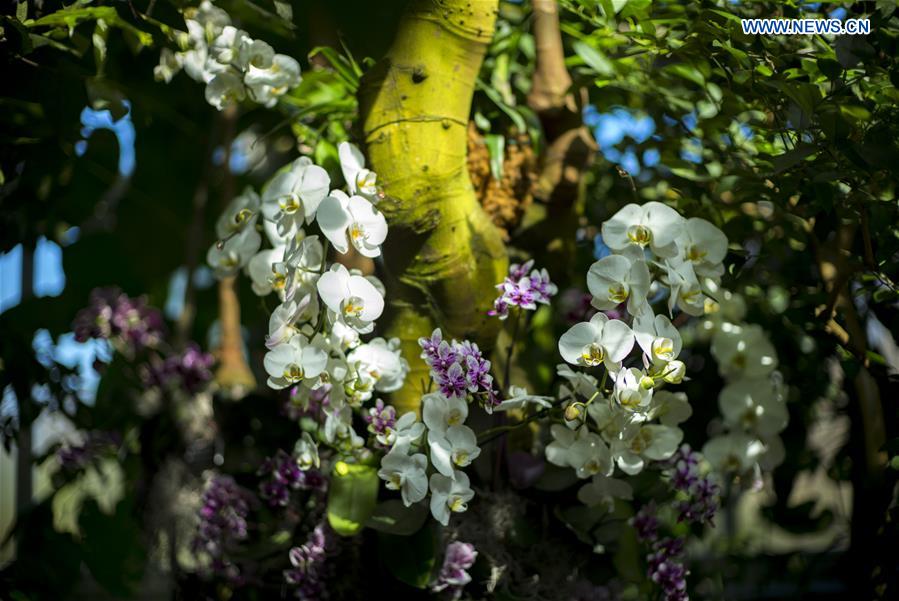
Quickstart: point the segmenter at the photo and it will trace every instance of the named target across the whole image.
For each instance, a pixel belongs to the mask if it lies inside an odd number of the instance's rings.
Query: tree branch
[[[590,132],[583,124],[581,108],[587,101],[586,89],[572,90],[573,82],[565,66],[564,49],[561,34],[557,0],[533,0],[533,28],[536,50],[536,67],[531,90],[528,96],[528,104],[538,115],[547,138],[547,149],[542,161],[542,167],[535,191],[536,199],[566,210],[573,206],[579,194],[579,184],[583,173],[592,163],[597,147]]]
[[[385,58],[364,78],[359,92],[364,136],[371,162],[389,197],[380,203],[392,229],[384,250],[391,272],[387,274],[393,310],[388,317],[388,334],[401,338],[403,351],[411,367],[406,386],[392,399],[400,410],[418,410],[421,395],[416,383],[429,377],[417,343],[419,337],[429,335],[433,327],[442,327],[448,336],[472,339],[490,352],[500,325],[486,316],[495,295],[495,284],[504,278],[508,258],[499,232],[483,211],[473,191],[466,167],[466,130],[476,78],[495,25],[497,0],[474,2],[464,0],[413,0],[403,17],[395,39]]]
[[[236,277],[222,278],[218,283],[220,335],[220,343],[217,353],[219,364],[215,378],[218,385],[233,397],[239,397],[256,386],[255,379],[244,355],[241,328],[240,305],[236,287]],[[236,107],[230,107],[223,113],[223,136],[222,143],[225,150],[225,155],[223,160],[224,174],[222,189],[222,205],[227,204],[234,196],[234,179],[229,167],[232,141],[234,137],[237,118]]]

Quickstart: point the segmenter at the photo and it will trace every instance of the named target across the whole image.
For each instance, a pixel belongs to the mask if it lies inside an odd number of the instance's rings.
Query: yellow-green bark
[[[403,351],[412,368],[404,388],[392,400],[401,412],[419,407],[422,383],[428,381],[428,370],[419,357],[418,337],[429,335],[434,327],[441,327],[447,337],[470,338],[489,350],[493,346],[500,323],[486,316],[496,292],[495,286],[507,272],[507,257],[501,237],[480,206],[472,188],[466,168],[466,131],[475,81],[495,24],[498,0],[412,0],[387,55],[364,80],[359,93],[368,156],[388,196],[380,205],[389,220],[390,232],[385,250],[391,308],[387,334],[401,338]]]

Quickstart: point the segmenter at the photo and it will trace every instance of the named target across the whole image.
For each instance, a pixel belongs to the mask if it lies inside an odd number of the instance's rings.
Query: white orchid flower
[[[745,378],[761,378],[770,374],[777,366],[777,357],[775,349],[762,328],[757,325],[736,325],[725,322],[712,337],[711,352],[718,364],[721,375],[730,379]]]
[[[293,162],[290,166],[278,172],[262,190],[262,210],[266,219],[276,224],[278,234],[287,237],[294,235],[306,224],[311,223],[320,205],[328,193],[330,178],[324,169],[316,165],[307,157],[301,157]]]
[[[261,202],[259,196],[249,185],[243,192],[233,198],[216,223],[216,234],[219,239],[225,239],[247,227],[253,227],[257,220]]]
[[[601,226],[602,241],[614,251],[624,251],[630,247],[646,248],[648,246],[658,257],[671,257],[677,254],[675,239],[681,234],[684,218],[675,210],[661,203],[653,201],[643,205],[629,204],[621,209]]]
[[[425,425],[417,420],[416,412],[408,412],[398,418],[393,428],[389,430],[383,444],[397,448],[407,449],[412,445],[417,443],[421,438],[425,430]]]
[[[422,408],[423,420],[429,431],[443,437],[449,427],[462,425],[468,416],[468,403],[462,398],[448,398],[440,392],[431,392],[422,397]]]
[[[295,324],[297,323],[298,307],[296,302],[290,301],[281,304],[273,311],[269,319],[269,332],[266,338],[266,346],[270,349],[287,342],[295,335],[299,332]]]
[[[713,438],[703,446],[702,454],[715,470],[721,473],[730,473],[743,474],[756,468],[759,459],[766,451],[764,443],[757,438],[741,432],[735,432]]]
[[[258,103],[270,108],[274,106],[280,97],[299,84],[301,80],[299,63],[291,57],[281,54],[274,54],[268,59],[267,63],[261,60],[257,67],[251,55],[247,72],[244,78],[244,82],[249,89],[250,97]]]
[[[662,390],[654,393],[652,401],[652,408],[648,417],[650,419],[657,419],[664,425],[671,426],[675,426],[687,420],[692,414],[692,409],[687,399],[687,395],[682,392],[671,392],[666,390]]]
[[[631,500],[633,497],[633,490],[630,484],[624,480],[613,478],[600,473],[593,476],[592,480],[580,488],[577,495],[579,500],[587,506],[597,506],[604,503],[609,511],[613,509],[615,499]]]
[[[340,190],[335,190],[322,202],[317,219],[323,233],[340,253],[347,253],[350,242],[361,255],[368,257],[376,257],[381,255],[380,246],[386,238],[388,229],[385,217],[373,204],[361,196],[356,195],[349,197]]]
[[[326,367],[328,360],[328,355],[319,336],[311,342],[306,340],[304,336],[297,335],[292,337],[289,341],[279,344],[266,353],[263,363],[267,373],[269,374],[268,385],[277,390],[308,380],[316,379]]]
[[[154,77],[157,81],[161,81],[165,83],[170,83],[171,79],[183,68],[183,54],[174,52],[169,48],[163,47],[160,52],[160,60],[158,65],[153,69]]]
[[[246,68],[250,47],[253,43],[247,32],[230,25],[223,27],[221,32],[209,45],[209,57],[219,63],[242,72]],[[258,42],[264,45],[271,49],[265,42]]]
[[[659,461],[670,458],[678,448],[683,438],[683,432],[678,428],[662,425],[643,425],[635,428],[633,432],[629,434],[625,433],[623,437],[612,444],[612,454],[619,468],[628,475],[636,475],[642,471],[647,460]]]
[[[410,456],[406,454],[405,450],[396,447],[382,458],[381,467],[378,473],[379,477],[385,481],[388,489],[400,491],[404,505],[409,506],[424,499],[428,491],[428,481],[426,472],[427,464],[427,459],[424,454],[418,453]]]
[[[283,262],[285,246],[260,251],[253,256],[248,263],[247,270],[251,279],[251,287],[254,293],[260,296],[266,296],[275,290],[283,300],[288,278],[290,274],[288,266]]]
[[[359,194],[371,199],[377,196],[378,192],[376,181],[377,177],[375,173],[365,168],[365,160],[360,150],[354,145],[348,142],[341,142],[338,146],[338,151],[342,172],[351,194]]]
[[[246,96],[246,91],[244,85],[239,76],[229,71],[224,71],[214,75],[207,84],[205,90],[205,96],[208,103],[220,111],[227,107],[234,105],[244,100]]]
[[[677,359],[682,349],[682,339],[680,333],[667,316],[661,315],[655,315],[648,309],[640,312],[634,319],[633,328],[637,343],[644,352],[644,363],[650,370],[650,375],[670,383],[678,383],[683,380],[686,370],[685,364]]]
[[[683,231],[676,241],[682,258],[692,263],[695,272],[698,276],[714,278],[720,278],[724,270],[722,263],[727,253],[728,240],[724,233],[718,228],[706,220],[699,218],[691,218],[685,221]]]
[[[579,478],[588,478],[597,474],[602,474],[608,476],[612,474],[614,466],[609,448],[599,435],[591,432],[584,426],[579,430],[578,435],[568,451],[569,464],[574,468]]]
[[[601,310],[612,310],[622,303],[627,302],[628,313],[635,315],[640,307],[646,303],[646,299],[650,286],[650,275],[646,262],[638,259],[632,260],[622,255],[609,255],[594,263],[590,268],[587,275],[587,285],[590,292],[593,296],[592,305]]]
[[[373,328],[373,322],[380,317],[384,308],[384,300],[382,295],[369,280],[362,276],[352,275],[342,264],[336,264],[318,279],[317,288],[324,303],[338,318],[351,327],[361,333],[369,333]]]
[[[209,0],[205,0],[197,7],[186,8],[183,12],[187,26],[192,38],[205,44],[214,40],[231,21],[229,14],[224,10],[216,6]]]
[[[450,478],[454,477],[455,469],[470,465],[480,454],[480,449],[477,444],[477,438],[475,432],[469,427],[463,425],[449,426],[443,436],[432,431],[428,437],[431,462],[440,473]]]
[[[545,448],[545,454],[548,461],[553,464],[562,467],[570,467],[571,463],[569,457],[570,449],[577,437],[580,430],[575,431],[561,424],[552,424],[550,427],[550,433],[553,439]]]
[[[705,313],[706,304],[709,299],[703,291],[702,286],[694,271],[693,264],[678,257],[667,259],[667,276],[670,292],[668,302],[669,312],[673,313],[675,307],[690,315],[701,316]]]
[[[604,364],[609,371],[615,371],[620,368],[620,363],[630,352],[634,344],[634,334],[630,327],[620,320],[610,320],[604,313],[598,313],[588,322],[582,322],[571,327],[560,339],[558,344],[560,353],[567,362],[572,364],[591,367]]]
[[[255,229],[254,224],[255,218],[252,218],[242,230],[223,241],[216,242],[210,248],[207,254],[207,262],[219,278],[233,276],[250,261],[261,245],[261,236]]]
[[[609,399],[598,398],[587,407],[587,415],[591,418],[600,434],[607,443],[612,443],[620,438],[620,434],[637,424],[648,420],[648,414],[642,413],[633,413],[625,410]]]
[[[634,368],[627,368],[617,373],[612,396],[619,406],[632,413],[644,413],[649,410],[655,384],[653,379],[640,369]]]
[[[360,344],[360,334],[359,332],[343,322],[338,320],[331,323],[331,330],[328,334],[328,338],[331,344],[334,348],[338,348],[345,351],[354,348]]]
[[[558,364],[556,370],[558,375],[566,380],[572,391],[578,395],[586,399],[590,398],[597,392],[598,382],[596,378],[583,372],[572,370],[570,366],[566,364]]]
[[[399,338],[392,338],[389,342],[383,338],[376,338],[366,343],[360,345],[347,355],[348,363],[358,363],[360,372],[364,372],[375,381],[375,389],[381,392],[392,392],[401,388],[409,371],[408,362],[402,357]]]
[[[432,474],[429,481],[431,494],[430,506],[433,517],[444,526],[448,525],[451,512],[463,512],[467,510],[467,503],[474,497],[474,493],[470,486],[470,480],[465,472],[455,471],[452,478],[439,473]]]
[[[547,460],[554,465],[574,468],[580,478],[586,478],[598,473],[611,474],[613,466],[609,449],[598,434],[592,433],[586,425],[574,430],[560,424],[553,424],[549,430],[554,440],[546,446],[545,453]]]
[[[294,450],[294,455],[296,459],[298,467],[302,470],[307,470],[320,467],[320,459],[318,451],[318,446],[313,440],[311,436],[308,432],[303,432],[300,438],[295,445]]]
[[[769,379],[740,379],[730,383],[721,390],[718,400],[720,409],[728,426],[753,433],[761,438],[773,436],[785,429],[790,418],[779,387]]]

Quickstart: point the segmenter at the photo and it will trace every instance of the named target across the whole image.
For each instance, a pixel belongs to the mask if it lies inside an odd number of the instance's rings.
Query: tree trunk
[[[391,229],[385,249],[391,312],[387,317],[387,334],[401,338],[403,353],[412,368],[404,388],[392,399],[400,412],[418,409],[423,385],[427,387],[428,369],[419,357],[418,338],[441,326],[446,337],[468,338],[490,352],[501,322],[486,315],[496,295],[495,285],[505,277],[508,258],[499,232],[483,211],[473,191],[466,167],[466,132],[476,78],[493,31],[498,5],[496,0],[412,0],[403,18],[388,54],[365,78],[359,92],[365,144],[373,167],[388,196],[378,205],[387,217]]]

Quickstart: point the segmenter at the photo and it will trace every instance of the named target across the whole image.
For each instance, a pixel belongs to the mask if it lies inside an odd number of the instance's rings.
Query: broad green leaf
[[[573,43],[572,47],[577,54],[583,61],[587,65],[597,73],[604,76],[610,77],[615,74],[615,70],[613,62],[607,58],[604,54],[587,43],[579,40]]]
[[[375,468],[367,465],[351,464],[340,461],[335,464],[332,476],[327,505],[327,515],[329,523],[336,533],[342,536],[352,536],[361,530],[372,514],[376,504],[379,485],[379,479]]]
[[[378,504],[366,524],[367,527],[390,534],[404,536],[412,535],[420,529],[429,514],[429,508],[426,502],[419,502],[406,507],[402,501],[397,499],[391,499]]]
[[[388,534],[382,532],[378,534],[378,546],[379,556],[392,575],[401,581],[415,588],[424,589],[430,582],[436,559],[436,550],[439,539],[435,522],[430,522],[410,536],[400,536]]]

